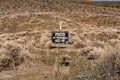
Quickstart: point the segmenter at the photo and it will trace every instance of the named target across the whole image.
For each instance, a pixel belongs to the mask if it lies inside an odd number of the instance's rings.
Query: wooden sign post
[[[58,56],[56,57],[54,70],[55,72],[55,80],[56,80],[60,79],[59,80],[63,77],[60,77],[65,74],[63,73],[68,74],[64,72],[69,72],[69,66],[68,68],[69,62],[66,62],[66,56],[65,58],[60,58],[61,52],[60,54],[60,49],[62,48],[59,48],[65,44],[67,44],[69,40],[69,32],[67,31],[63,31],[62,26],[62,22],[60,22],[59,30],[57,31],[53,31],[52,34],[52,43],[60,43],[58,44],[60,47],[56,48],[58,49],[57,52]],[[63,61],[61,60],[63,59]],[[62,61],[59,61],[60,60]]]
[[[68,31],[62,31],[62,22],[60,22],[60,31],[56,31],[52,32],[52,42],[55,43],[68,43],[68,42],[69,38],[68,40],[69,35],[68,37],[69,34]]]

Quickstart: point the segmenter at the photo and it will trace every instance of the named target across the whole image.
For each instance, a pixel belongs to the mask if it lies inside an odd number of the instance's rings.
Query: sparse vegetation
[[[119,11],[120,6],[120,2],[91,2],[87,0],[83,1],[84,0],[1,0],[0,3],[0,42],[0,80],[41,80],[81,80],[119,80],[120,78],[119,73],[120,75],[120,52],[119,54],[120,46],[120,9]],[[69,31],[69,40],[68,44],[56,44],[51,42],[51,35],[52,31],[59,31],[59,24],[62,20],[62,25],[63,31]]]
[[[119,57],[120,55],[117,49],[117,48],[110,47],[112,48],[109,47],[110,45],[105,48],[108,48],[105,53],[104,55],[103,53],[103,57],[95,61],[94,62],[89,68],[90,69],[86,70],[86,73],[85,78],[91,80],[95,79],[95,80],[99,79],[100,80],[110,80],[119,79],[119,75],[120,69],[119,70],[120,64],[119,66],[120,62],[119,60],[120,58]],[[120,46],[115,46],[118,47]],[[119,44],[118,42],[117,44]]]

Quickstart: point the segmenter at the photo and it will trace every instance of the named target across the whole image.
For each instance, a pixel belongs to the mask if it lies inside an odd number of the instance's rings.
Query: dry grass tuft
[[[21,49],[18,47],[13,46],[11,45],[7,45],[7,49],[4,50],[7,52],[3,53],[1,51],[1,54],[5,55],[1,57],[0,64],[0,71],[7,70],[16,70],[18,66],[22,64],[24,61],[23,55],[22,57],[20,54]]]
[[[77,41],[72,44],[72,45],[74,49],[83,48],[85,47],[85,44],[81,41]]]
[[[120,79],[119,75],[120,71],[119,67],[120,69],[120,53],[119,53],[117,48],[120,47],[120,46],[115,46],[117,47],[115,48],[114,48],[109,45],[107,45],[107,49],[106,49],[105,53],[102,54],[105,55],[100,58],[94,61],[91,66],[90,66],[88,70],[86,70],[86,72],[84,76],[79,78],[80,79],[84,78],[85,79],[94,80],[92,79],[99,80],[111,80]],[[119,45],[119,43],[117,44]]]

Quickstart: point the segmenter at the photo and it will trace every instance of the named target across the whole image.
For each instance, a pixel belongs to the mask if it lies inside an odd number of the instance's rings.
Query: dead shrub
[[[51,66],[53,66],[55,62],[55,57],[57,53],[58,52],[53,52],[41,51],[42,54],[40,59],[41,63]]]
[[[119,80],[120,78],[119,74],[120,72],[120,54],[117,49],[117,48],[110,47],[112,48],[108,47],[109,48],[104,55],[104,56],[99,59],[94,61],[93,64],[88,68],[90,69],[87,69],[85,73],[86,75],[85,74],[86,79],[91,80]],[[116,46],[119,47],[120,47],[120,46]]]
[[[85,44],[81,41],[77,41],[73,43],[72,46],[72,47],[76,49],[80,48],[84,48],[85,46]]]
[[[48,43],[47,41],[44,47],[46,49],[52,49],[53,47],[53,46],[51,42],[52,41],[48,41]]]
[[[10,70],[17,69],[17,65],[18,66],[24,62],[24,58],[20,56],[20,51],[21,49],[19,47],[9,46],[9,48],[7,52],[6,52],[4,57],[1,58],[0,63],[0,71],[5,70]]]
[[[82,49],[81,52],[81,56],[87,56],[90,52],[91,50],[92,52],[92,48],[90,47],[86,47]]]
[[[106,44],[102,41],[93,41],[90,45],[90,46],[95,47],[102,47],[100,48],[104,47],[104,44]]]

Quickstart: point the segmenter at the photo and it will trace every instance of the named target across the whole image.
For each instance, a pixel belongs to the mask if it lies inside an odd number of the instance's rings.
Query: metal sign
[[[52,32],[52,42],[55,43],[68,43],[68,32],[67,31],[61,32],[63,31],[55,31],[57,32]]]

